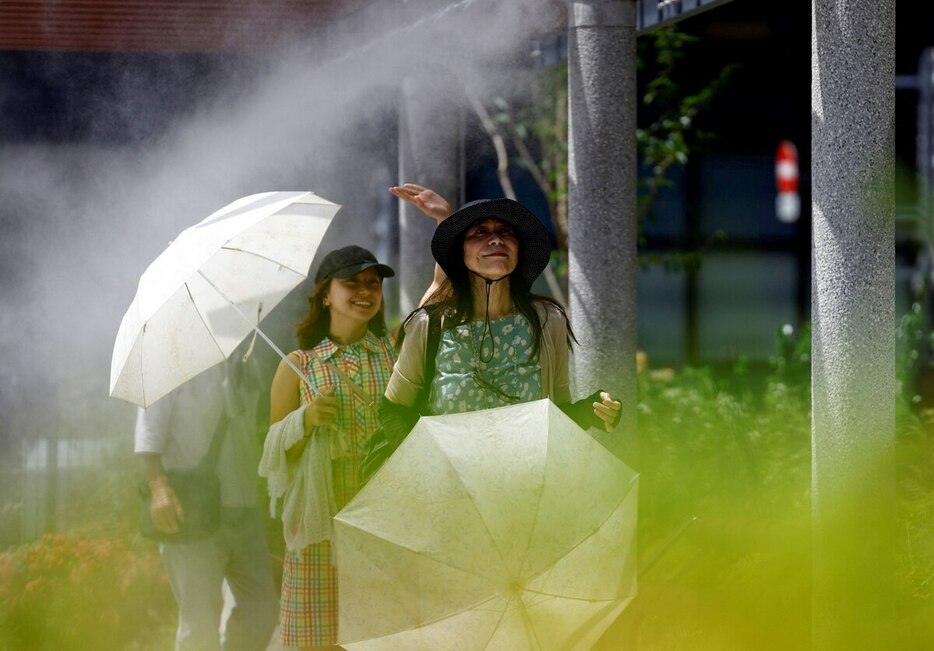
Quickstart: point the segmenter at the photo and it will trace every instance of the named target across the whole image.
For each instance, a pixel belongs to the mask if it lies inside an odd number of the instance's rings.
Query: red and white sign
[[[777,189],[776,204],[776,213],[779,220],[785,223],[794,223],[800,216],[799,175],[798,154],[794,143],[789,140],[784,140],[779,143],[775,157],[775,172]]]

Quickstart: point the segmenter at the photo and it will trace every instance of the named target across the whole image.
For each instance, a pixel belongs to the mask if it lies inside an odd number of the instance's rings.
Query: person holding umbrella
[[[395,274],[389,266],[379,263],[371,252],[358,246],[346,246],[326,254],[316,271],[307,314],[297,327],[299,349],[287,355],[311,383],[304,382],[285,361],[281,362],[272,382],[270,398],[270,426],[258,472],[267,478],[274,509],[278,498],[283,498],[282,520],[286,545],[280,602],[280,640],[283,646],[309,648],[337,648],[337,580],[330,545],[330,518],[363,486],[360,469],[363,454],[378,423],[377,403],[389,379],[396,354],[387,332],[383,309],[382,280]]]
[[[256,483],[251,477],[257,458],[256,414],[261,387],[254,357],[239,355],[211,367],[144,409],[139,407],[135,431],[135,451],[144,466],[151,495],[150,518],[161,536],[159,550],[178,608],[176,651],[228,650],[258,651],[266,648],[275,628],[277,599]],[[216,530],[209,530],[205,515],[182,507],[183,485],[178,484],[172,471],[206,466],[217,477],[219,515]],[[222,587],[226,582],[235,603],[228,617],[223,617]]]
[[[605,391],[597,391],[582,400],[572,403],[569,386],[568,355],[574,338],[564,309],[552,299],[531,293],[531,285],[548,263],[551,249],[548,234],[541,222],[519,202],[504,198],[469,202],[448,217],[447,201],[432,191],[412,183],[390,189],[394,195],[417,206],[439,222],[430,246],[439,269],[432,289],[421,307],[408,316],[400,333],[401,349],[379,410],[389,444],[395,448],[414,426],[421,410],[436,415],[469,411],[549,398],[583,428],[596,427],[611,431],[619,421],[621,404]],[[425,377],[427,345],[432,319],[442,321],[433,377]]]

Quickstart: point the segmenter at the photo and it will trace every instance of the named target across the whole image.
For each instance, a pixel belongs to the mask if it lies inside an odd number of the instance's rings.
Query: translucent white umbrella
[[[309,266],[330,223],[340,206],[309,192],[271,192],[244,196],[183,231],[141,276],[137,292],[121,323],[112,356],[110,395],[145,407],[196,375],[227,358],[248,335],[256,331],[285,357],[257,327],[260,320],[307,276]]]
[[[504,651],[590,649],[636,593],[635,536],[637,505],[637,475],[547,400],[455,415],[422,418],[398,450],[335,518],[335,552],[339,581],[339,643],[349,650],[499,650]]]

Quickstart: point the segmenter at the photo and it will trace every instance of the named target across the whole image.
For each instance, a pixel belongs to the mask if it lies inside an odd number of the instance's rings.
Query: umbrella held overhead
[[[493,650],[512,651],[589,649],[636,594],[635,539],[638,476],[546,399],[497,409],[422,418],[402,445],[353,500],[335,516],[335,546],[340,588],[340,643],[350,650]]]
[[[227,358],[247,336],[256,331],[275,347],[258,328],[259,321],[307,276],[309,266],[332,219],[341,207],[310,192],[267,192],[244,197],[219,210],[197,224],[182,231],[162,254],[157,257],[141,276],[137,292],[120,325],[112,357],[110,395],[146,407],[197,374]]]

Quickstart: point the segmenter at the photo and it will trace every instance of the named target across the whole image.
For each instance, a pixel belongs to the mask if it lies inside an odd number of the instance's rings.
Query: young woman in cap
[[[330,517],[346,504],[362,486],[360,467],[363,452],[378,424],[377,403],[384,391],[394,363],[394,349],[387,333],[383,312],[382,280],[395,272],[360,246],[347,246],[330,252],[319,264],[306,316],[297,326],[299,349],[287,355],[318,391],[312,390],[285,361],[281,362],[271,384],[270,425],[259,473],[268,478],[274,511],[277,498],[283,498],[282,520],[286,543],[280,603],[280,636],[282,645],[308,649],[337,648],[337,579],[330,548]]]
[[[494,407],[548,397],[584,428],[594,426],[611,430],[619,421],[620,403],[603,390],[572,403],[569,387],[568,356],[573,337],[564,308],[549,298],[531,293],[531,285],[549,262],[550,240],[541,222],[520,203],[506,198],[469,202],[449,216],[446,201],[432,191],[412,183],[390,189],[394,195],[415,205],[439,222],[430,246],[439,268],[433,289],[422,307],[405,320],[401,348],[380,409],[382,423],[391,444],[398,444],[420,416],[413,409],[426,382],[430,387],[425,410],[436,415]],[[433,377],[425,378],[425,352],[432,310],[440,314],[442,324]]]

